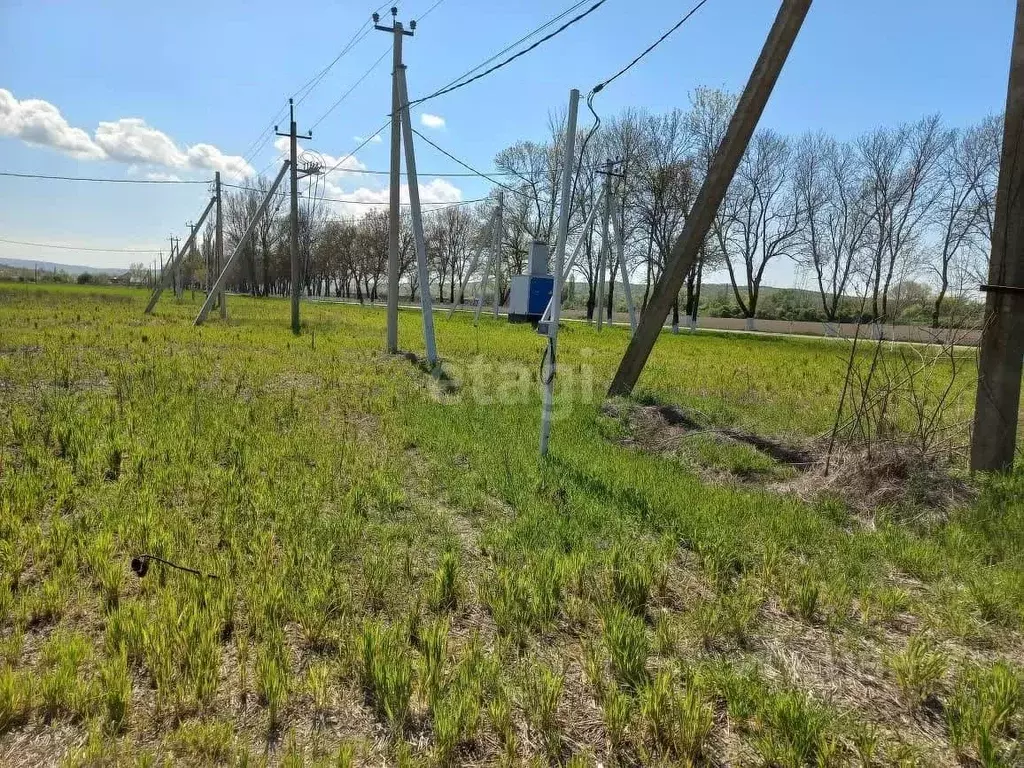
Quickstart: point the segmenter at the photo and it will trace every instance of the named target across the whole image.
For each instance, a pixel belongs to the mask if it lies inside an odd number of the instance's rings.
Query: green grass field
[[[438,346],[452,382],[440,384],[406,358],[384,355],[384,310],[307,302],[302,336],[289,333],[285,301],[230,298],[230,322],[190,326],[202,297],[163,298],[153,318],[142,315],[147,296],[136,290],[0,285],[0,764],[143,765],[491,765],[1020,765],[1024,758],[1024,473],[984,481],[975,499],[938,516],[894,508],[855,511],[835,496],[779,492],[790,471],[756,449],[696,433],[669,450],[648,450],[601,401],[627,340],[626,331],[569,324],[563,330],[551,456],[537,459],[540,400],[537,379],[543,340],[528,327],[437,316]],[[849,349],[834,341],[704,334],[662,337],[635,400],[673,404],[699,414],[707,423],[810,446],[833,422]],[[401,348],[422,350],[418,313],[401,313]],[[140,578],[130,562],[144,552],[198,570],[199,576],[151,561]],[[967,387],[954,406],[968,416],[973,397]]]

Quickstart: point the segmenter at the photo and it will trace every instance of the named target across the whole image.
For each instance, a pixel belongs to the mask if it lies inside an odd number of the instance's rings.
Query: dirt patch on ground
[[[628,435],[622,442],[663,454],[677,449],[682,439],[694,434],[703,434],[727,441],[748,445],[776,462],[802,470],[809,468],[815,463],[814,453],[802,447],[734,428],[709,425],[697,416],[673,405],[635,405],[618,402],[607,402],[602,409],[604,414],[622,421],[628,430]]]
[[[715,426],[704,415],[667,404],[640,404],[617,400],[606,402],[601,411],[621,426],[615,440],[643,451],[683,458],[709,481],[754,484],[781,493],[792,494],[809,501],[824,497],[836,497],[857,513],[870,514],[881,508],[899,508],[921,517],[940,517],[950,510],[971,503],[977,496],[977,490],[947,456],[924,456],[910,447],[889,443],[869,449],[834,448],[829,459],[827,440],[812,440],[801,444],[730,427]]]

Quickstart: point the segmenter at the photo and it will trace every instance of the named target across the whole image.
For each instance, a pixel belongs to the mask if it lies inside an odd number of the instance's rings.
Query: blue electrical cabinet
[[[548,273],[548,252],[546,243],[535,241],[532,246],[529,258],[528,274],[514,276],[510,286],[509,309],[509,322],[529,322],[536,323],[540,321],[552,297],[554,280],[552,275]]]
[[[553,290],[553,276],[518,275],[513,277],[510,294],[509,307],[509,322],[536,322],[540,320],[552,296]]]

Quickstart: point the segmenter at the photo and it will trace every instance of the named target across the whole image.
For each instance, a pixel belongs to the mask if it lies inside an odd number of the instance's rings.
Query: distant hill
[[[100,268],[88,266],[63,264],[45,261],[39,261],[4,257],[0,257],[0,265],[19,269],[30,270],[38,269],[42,271],[51,272],[55,271],[64,272],[71,276],[75,276],[82,273],[97,274],[102,274],[114,276],[120,275],[127,271],[127,268]]]

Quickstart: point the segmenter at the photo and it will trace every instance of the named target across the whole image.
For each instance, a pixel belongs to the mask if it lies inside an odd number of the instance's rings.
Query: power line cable
[[[413,133],[417,135],[435,149],[474,174],[512,193],[529,199],[534,201],[534,196],[499,181],[486,174],[479,171],[441,147],[429,138],[414,128]],[[550,202],[546,200],[538,200],[538,202],[546,204]]]
[[[161,249],[128,249],[102,248],[56,244],[29,242],[0,238],[0,243],[34,247],[81,251],[119,253],[162,253]]]
[[[432,13],[444,0],[435,0],[435,1],[430,7],[430,8],[418,17],[417,21],[420,22]]]
[[[10,172],[0,172],[0,176],[9,177],[31,179],[56,180],[124,184],[211,184],[213,179],[199,180],[157,179],[123,179],[92,177],[82,177]]]
[[[564,10],[559,14],[496,53],[484,61],[450,81],[438,90],[442,90],[470,76],[515,48],[543,31],[577,9],[585,4],[588,0],[580,0],[573,5]]]
[[[604,4],[608,0],[598,0],[592,6],[563,24],[554,31],[536,41],[528,47],[484,71],[465,80],[443,88],[429,95],[409,102],[405,107],[412,107],[459,89],[485,77],[502,68],[530,52],[588,16]]]
[[[336,101],[311,125],[310,130],[314,129],[342,103],[346,100],[351,93],[378,67],[391,51],[388,47],[381,55],[356,81],[348,90],[344,92],[340,98]]]
[[[481,175],[479,171],[467,172],[440,172],[434,173],[418,171],[418,176],[445,177],[477,177]],[[390,171],[382,170],[339,168],[333,173],[343,173],[377,175],[390,175]],[[491,176],[515,176],[523,178],[513,171],[508,171],[494,170],[486,172]],[[402,176],[408,175],[406,171],[401,171]]]
[[[333,67],[351,50],[369,34],[368,21],[360,26],[342,49],[329,64],[317,73],[299,88],[292,97],[297,104],[302,102],[319,84]],[[272,137],[275,125],[279,123],[282,115],[287,114],[289,104],[285,103],[281,110],[277,112],[269,124],[248,146],[242,158],[247,162],[251,162]],[[375,9],[378,13],[392,4],[388,2]],[[402,0],[395,0],[394,5],[398,6]],[[236,173],[236,178],[243,178],[240,173]]]
[[[606,87],[631,69],[689,20],[709,0],[701,0],[674,25],[623,68],[610,77],[594,86],[587,95],[586,102],[589,110],[593,116],[594,122],[590,130],[584,139],[581,148],[581,165],[574,177],[570,206],[575,198],[575,194],[581,171],[587,145],[601,125],[601,120],[594,106],[594,98]]]
[[[709,1],[707,0],[701,0],[672,27],[628,64],[613,75],[593,88],[590,93],[595,94],[627,72],[656,48],[684,24]]]
[[[355,154],[372,141],[374,137],[386,128],[390,123],[390,119],[377,129],[367,135],[367,137],[353,150],[347,155],[338,160],[332,168],[324,172],[328,174],[337,170],[343,163],[352,158]]]

